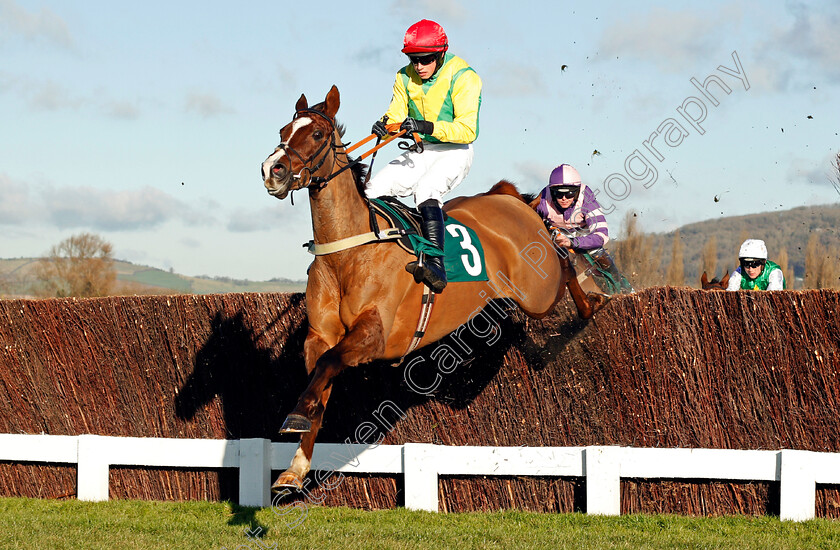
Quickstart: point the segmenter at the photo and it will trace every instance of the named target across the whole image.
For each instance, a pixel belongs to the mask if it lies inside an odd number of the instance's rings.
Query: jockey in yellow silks
[[[409,56],[410,62],[397,73],[390,105],[385,115],[374,123],[372,132],[380,137],[386,134],[385,123],[401,123],[400,129],[420,135],[425,143],[423,151],[406,151],[373,176],[366,189],[366,194],[370,199],[386,195],[404,197],[412,195],[422,216],[424,237],[443,251],[444,236],[442,207],[443,197],[467,176],[473,160],[473,141],[478,137],[482,82],[478,75],[463,59],[447,52],[448,39],[442,27],[433,21],[421,20],[406,30],[402,52]],[[442,257],[427,256],[424,262],[413,261],[405,268],[438,293],[447,283]]]

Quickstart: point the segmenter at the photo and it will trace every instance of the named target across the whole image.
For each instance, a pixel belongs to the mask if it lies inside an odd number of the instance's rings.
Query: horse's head
[[[728,284],[729,276],[728,269],[724,276],[719,279],[716,277],[711,280],[712,281],[708,280],[707,273],[704,271],[701,276],[701,288],[704,290],[726,290]]]
[[[339,92],[336,86],[332,86],[323,103],[309,107],[305,95],[302,94],[295,107],[296,111],[292,121],[280,130],[281,142],[272,154],[263,162],[261,171],[264,184],[269,194],[280,199],[285,198],[289,192],[306,187],[314,183],[313,178],[316,174],[329,174],[334,163],[336,147],[341,146],[334,118],[340,103]]]

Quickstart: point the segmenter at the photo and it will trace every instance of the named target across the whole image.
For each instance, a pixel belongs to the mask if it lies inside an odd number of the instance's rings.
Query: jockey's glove
[[[434,123],[429,121],[411,118],[407,118],[401,123],[400,129],[410,133],[418,133],[427,135],[431,135],[434,130]]]
[[[372,126],[371,133],[376,135],[379,138],[381,138],[388,134],[388,129],[387,131],[385,123],[381,120],[377,120]]]

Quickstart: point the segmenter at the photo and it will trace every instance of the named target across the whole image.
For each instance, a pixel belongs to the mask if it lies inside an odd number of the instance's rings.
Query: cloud
[[[100,230],[121,231],[147,229],[159,226],[171,220],[179,220],[194,225],[209,221],[207,217],[194,210],[188,205],[159,190],[148,187],[138,190],[114,192],[85,187],[59,189],[43,197],[46,213],[51,222],[60,228],[89,227]]]
[[[36,111],[47,111],[76,110],[82,107],[86,102],[82,98],[74,97],[62,86],[52,81],[47,81],[35,86],[27,88],[26,98],[30,108]]]
[[[786,180],[793,183],[805,183],[822,187],[836,187],[835,183],[840,183],[836,181],[837,175],[834,170],[834,164],[835,158],[834,154],[828,154],[819,159],[817,163],[814,163],[814,159],[798,158],[791,159],[787,169]]]
[[[393,11],[400,14],[405,15],[421,13],[427,14],[425,18],[436,20],[446,28],[446,23],[451,22],[463,22],[468,20],[469,15],[467,10],[459,1],[449,0],[395,0],[393,4]]]
[[[11,93],[15,95],[28,106],[30,110],[38,112],[52,112],[64,110],[75,111],[90,103],[87,99],[75,96],[60,84],[52,80],[38,80],[23,76],[17,76],[6,73],[0,73],[0,93]]]
[[[154,228],[171,221],[179,221],[188,225],[206,225],[214,222],[205,209],[199,210],[155,188],[147,187],[139,190],[123,191],[110,191],[87,187],[74,187],[54,188],[48,185],[36,185],[14,180],[0,173],[0,223],[7,226],[29,226],[46,223],[60,229],[87,228],[106,231],[130,231]]]
[[[543,70],[536,66],[519,63],[496,63],[482,78],[488,88],[492,90],[493,95],[500,97],[519,97],[523,95],[546,94],[546,84],[543,78]]]
[[[231,213],[226,227],[228,231],[239,233],[267,231],[279,231],[283,228],[293,227],[296,231],[301,228],[308,229],[311,223],[307,208],[293,207],[285,201],[279,205],[254,209],[237,209]]]
[[[633,57],[654,63],[662,71],[671,73],[685,71],[686,66],[694,65],[698,61],[707,59],[721,48],[720,37],[726,34],[729,26],[740,17],[731,11],[718,12],[713,17],[701,12],[677,11],[659,7],[647,13],[640,13],[633,17],[627,17],[606,29],[600,40],[600,59],[608,59],[616,57]]]
[[[196,93],[189,93],[185,100],[185,110],[188,112],[194,112],[203,118],[211,118],[217,116],[234,112],[233,109],[223,104],[221,100],[214,94]]]
[[[33,218],[38,210],[31,196],[29,187],[22,182],[13,180],[5,174],[0,174],[0,222],[4,225],[16,225],[21,224]]]
[[[240,233],[244,232],[263,231],[270,228],[279,226],[283,219],[283,211],[279,208],[271,208],[267,207],[258,209],[239,209],[233,212],[230,217],[227,225],[227,229],[232,232],[236,232]]]
[[[6,28],[12,36],[22,36],[25,40],[35,42],[45,42],[68,49],[73,49],[74,41],[64,20],[53,12],[45,8],[41,9],[40,12],[29,12],[12,0],[0,0],[0,29]]]
[[[787,6],[793,18],[791,25],[766,28],[765,34],[769,37],[756,46],[756,58],[760,60],[762,69],[757,75],[756,83],[762,88],[778,91],[784,91],[799,84],[811,84],[816,74],[834,83],[840,82],[840,34],[837,30],[840,25],[840,5],[836,2],[828,5],[813,5],[795,4]],[[797,80],[797,75],[806,75],[807,81],[803,83]]]
[[[135,104],[125,101],[111,101],[105,103],[102,107],[105,114],[111,118],[127,120],[133,120],[138,118],[140,114],[140,109]]]

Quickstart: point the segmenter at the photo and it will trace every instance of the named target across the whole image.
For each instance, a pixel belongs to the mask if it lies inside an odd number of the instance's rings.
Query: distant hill
[[[783,248],[787,251],[790,267],[798,279],[804,277],[806,247],[811,235],[817,234],[821,245],[826,252],[836,249],[840,251],[840,204],[806,207],[799,207],[788,210],[722,218],[694,223],[679,227],[680,238],[684,246],[684,262],[687,285],[698,287],[701,268],[703,246],[715,235],[717,242],[717,275],[722,275],[727,269],[731,272],[737,265],[737,255],[740,244],[747,238],[763,239],[767,244],[770,260],[777,258]],[[663,265],[668,266],[675,231],[655,235],[663,245]]]
[[[704,246],[715,235],[717,242],[717,276],[737,268],[737,251],[744,238],[761,238],[767,243],[770,259],[777,258],[782,249],[786,249],[793,274],[785,274],[789,280],[792,276],[803,278],[805,271],[805,254],[808,241],[812,234],[817,234],[824,251],[840,250],[840,204],[806,207],[799,207],[788,210],[714,219],[685,225],[678,229],[684,248],[684,265],[687,285],[698,288],[701,269],[701,257]],[[123,261],[115,261],[119,286],[116,294],[210,294],[236,292],[305,292],[306,282],[281,279],[259,282],[219,277],[192,277]],[[31,296],[32,270],[39,258],[21,258],[17,259],[0,259],[0,296]],[[676,230],[668,233],[650,234],[662,248],[662,269],[667,269]],[[644,232],[644,226],[641,222],[639,229]]]
[[[191,277],[155,268],[117,260],[114,264],[117,271],[117,288],[115,294],[122,295],[145,294],[211,294],[235,292],[304,292],[306,281],[294,281],[286,279],[273,279],[269,281],[258,282],[221,277]],[[33,269],[40,258],[20,258],[16,259],[0,259],[0,296],[33,296],[32,286],[34,282]]]

